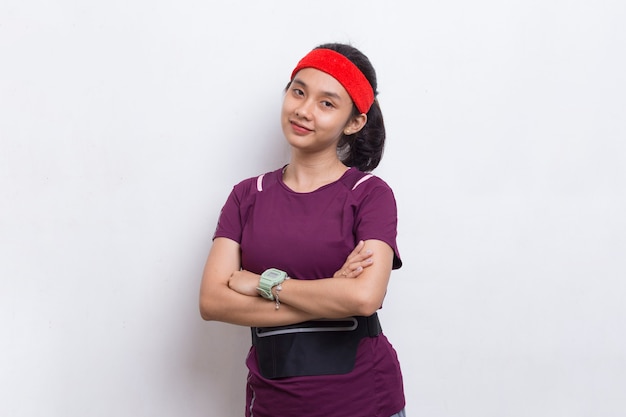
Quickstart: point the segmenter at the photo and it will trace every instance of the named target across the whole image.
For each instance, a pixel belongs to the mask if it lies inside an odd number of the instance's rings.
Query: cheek
[[[280,118],[281,122],[283,125],[285,124],[292,113],[288,107],[283,103],[283,106],[281,107]]]
[[[295,100],[288,95],[285,95],[282,102],[282,113],[285,114],[289,114],[293,113],[296,104]]]
[[[323,124],[326,130],[333,133],[333,135],[338,135],[342,133],[345,127],[347,120],[343,117],[335,114],[331,115],[323,115],[317,119],[319,124]]]

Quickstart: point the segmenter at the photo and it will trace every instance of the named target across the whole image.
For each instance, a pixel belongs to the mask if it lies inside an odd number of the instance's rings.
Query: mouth
[[[312,132],[313,130],[306,127],[292,120],[290,120],[290,123],[294,132],[302,134],[304,134]]]

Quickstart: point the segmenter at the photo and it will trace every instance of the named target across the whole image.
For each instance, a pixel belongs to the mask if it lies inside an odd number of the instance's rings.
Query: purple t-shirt
[[[402,265],[396,243],[397,225],[397,208],[391,188],[379,178],[350,167],[339,180],[309,193],[297,193],[288,188],[282,180],[282,169],[243,181],[235,186],[222,210],[214,237],[225,237],[240,243],[242,253],[242,268],[259,274],[272,267],[286,271],[290,277],[301,279],[315,279],[331,277],[343,264],[347,256],[360,240],[376,239],[386,242],[394,251],[393,269],[397,269]],[[254,346],[250,351],[246,362],[249,369],[246,416],[263,417],[287,416],[328,417],[388,417],[405,407],[401,372],[395,351],[383,333],[377,338],[365,338],[361,340],[354,369],[349,374],[297,377],[270,380],[263,377],[259,371]]]

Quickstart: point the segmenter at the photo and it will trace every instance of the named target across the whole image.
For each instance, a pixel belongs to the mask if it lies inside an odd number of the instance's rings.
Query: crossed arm
[[[291,279],[284,282],[280,294],[281,307],[277,310],[273,303],[257,295],[256,289],[260,276],[251,272],[240,269],[241,261],[239,244],[227,238],[215,238],[204,269],[200,293],[200,314],[206,320],[216,320],[240,325],[261,327],[284,325],[320,318],[339,318],[357,315],[366,316],[373,314],[382,304],[386,291],[392,267],[393,251],[386,243],[378,240],[369,240],[359,243],[348,257],[341,268],[331,277],[314,280]]]

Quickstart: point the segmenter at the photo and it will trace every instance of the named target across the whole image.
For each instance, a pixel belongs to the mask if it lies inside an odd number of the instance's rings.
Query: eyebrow
[[[334,92],[326,91],[322,91],[322,95],[334,98],[338,100],[341,100],[341,96],[338,94]],[[301,80],[295,77],[292,83],[297,84],[303,87],[307,87],[307,84]]]

